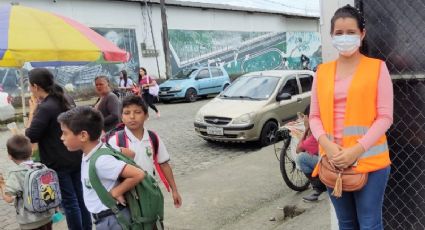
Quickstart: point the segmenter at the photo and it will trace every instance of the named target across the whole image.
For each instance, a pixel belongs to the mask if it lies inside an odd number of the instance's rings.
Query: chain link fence
[[[356,0],[356,5],[364,14],[366,21],[366,28],[367,32],[366,41],[362,51],[370,56],[385,60],[392,76],[394,89],[394,123],[389,132],[389,141],[392,163],[392,170],[385,197],[383,212],[385,229],[425,230],[425,89],[425,0],[417,0],[400,1],[396,0]]]

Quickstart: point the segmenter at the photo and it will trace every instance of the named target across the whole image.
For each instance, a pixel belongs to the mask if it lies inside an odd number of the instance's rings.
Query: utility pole
[[[171,68],[170,53],[169,44],[168,29],[166,12],[165,5],[165,0],[160,0],[161,11],[162,29],[162,38],[163,48],[165,59],[166,75],[166,79],[169,79],[171,75]]]

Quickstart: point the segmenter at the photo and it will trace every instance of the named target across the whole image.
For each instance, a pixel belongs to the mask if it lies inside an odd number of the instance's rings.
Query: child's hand
[[[116,190],[114,187],[110,192],[112,196],[117,202],[118,203],[124,206],[126,206],[126,201],[123,195],[117,194]]]
[[[181,207],[182,203],[182,199],[179,193],[177,192],[179,191],[173,191],[172,194],[173,199],[175,208],[177,208]]]
[[[128,148],[126,148],[122,147],[121,149],[120,147],[120,152],[127,156],[128,157],[134,159],[135,157],[135,152]]]

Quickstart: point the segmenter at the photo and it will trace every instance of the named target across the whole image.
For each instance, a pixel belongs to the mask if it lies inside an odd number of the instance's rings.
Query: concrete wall
[[[335,48],[331,45],[330,26],[330,22],[332,17],[337,9],[347,4],[354,5],[354,0],[321,0],[320,8],[321,6],[321,11],[320,30],[322,37],[322,53],[324,62],[332,60],[337,58],[338,54]]]

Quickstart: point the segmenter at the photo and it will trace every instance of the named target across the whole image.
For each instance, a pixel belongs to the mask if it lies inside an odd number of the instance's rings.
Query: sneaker
[[[160,118],[160,113],[159,110],[156,114],[157,118]]]
[[[307,202],[313,202],[318,201],[318,199],[322,192],[320,191],[318,191],[314,190],[313,193],[307,196],[304,196],[302,199]]]

